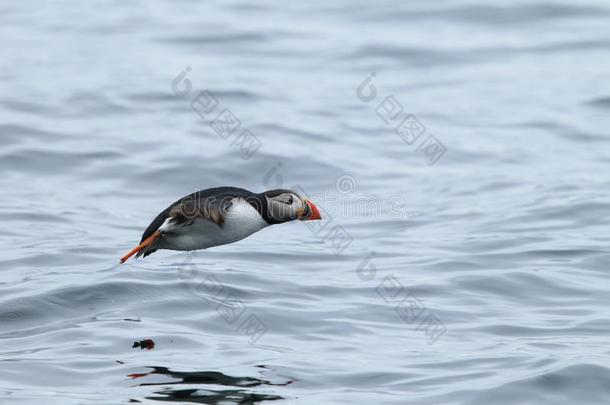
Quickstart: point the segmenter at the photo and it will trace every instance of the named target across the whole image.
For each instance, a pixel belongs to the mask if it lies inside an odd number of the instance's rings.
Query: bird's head
[[[308,220],[318,220],[322,219],[320,212],[316,205],[307,199],[290,190],[279,189],[265,191],[263,194],[264,201],[267,205],[267,215],[270,220],[275,223],[282,223],[298,219],[303,221]]]

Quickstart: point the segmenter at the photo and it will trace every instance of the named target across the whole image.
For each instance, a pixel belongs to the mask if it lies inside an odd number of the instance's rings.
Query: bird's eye
[[[293,203],[293,198],[294,197],[290,196],[287,202],[288,205],[292,205]]]

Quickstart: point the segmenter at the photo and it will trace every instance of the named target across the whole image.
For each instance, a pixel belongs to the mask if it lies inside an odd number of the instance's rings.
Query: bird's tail
[[[154,244],[154,243],[161,235],[160,231],[155,231],[151,236],[146,239],[136,247],[120,259],[120,263],[124,263],[126,261],[132,256],[137,253],[139,256],[147,250],[147,248]]]

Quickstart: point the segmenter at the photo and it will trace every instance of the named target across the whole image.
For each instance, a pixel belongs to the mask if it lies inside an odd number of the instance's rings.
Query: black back
[[[222,213],[227,208],[226,203],[234,198],[242,198],[251,204],[269,224],[277,223],[268,216],[268,211],[265,193],[256,194],[244,189],[235,187],[216,187],[195,192],[180,199],[173,203],[159,214],[150,224],[143,233],[140,243],[152,235],[170,216],[170,212],[175,212],[174,208],[182,205],[193,204],[197,207],[217,207]]]

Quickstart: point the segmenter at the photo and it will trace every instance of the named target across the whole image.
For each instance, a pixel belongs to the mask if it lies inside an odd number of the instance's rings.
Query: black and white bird
[[[296,220],[317,220],[322,219],[319,210],[312,202],[292,191],[283,189],[270,190],[257,194],[244,189],[232,187],[220,187],[207,189],[190,194],[173,203],[156,217],[143,233],[140,244],[120,259],[122,264],[134,255],[145,257],[159,249],[183,251],[197,250],[236,242],[270,225]]]

